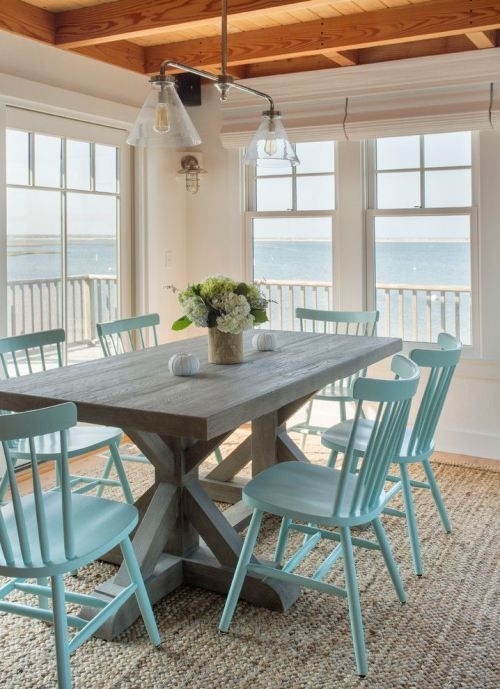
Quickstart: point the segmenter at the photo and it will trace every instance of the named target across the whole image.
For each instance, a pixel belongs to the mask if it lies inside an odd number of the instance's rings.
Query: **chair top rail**
[[[65,333],[63,329],[51,329],[53,330],[40,331],[32,333],[0,338],[0,361],[3,374],[6,378],[32,373],[36,370],[47,370],[50,361],[54,361],[54,355],[50,353],[48,348],[55,346],[55,365],[60,368],[63,364],[62,351],[62,344],[65,340]]]

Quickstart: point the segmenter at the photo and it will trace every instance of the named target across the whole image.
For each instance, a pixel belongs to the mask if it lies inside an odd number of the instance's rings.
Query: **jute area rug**
[[[403,520],[385,516],[384,521],[409,597],[406,605],[399,604],[379,553],[360,550],[357,565],[370,673],[364,681],[356,676],[346,600],[304,590],[295,604],[285,613],[273,612],[240,602],[228,635],[216,630],[225,598],[204,590],[182,587],[154,606],[163,641],[160,649],[152,648],[140,620],[111,643],[93,637],[71,656],[75,689],[329,689],[352,686],[367,689],[497,689],[500,685],[500,660],[498,630],[498,519],[500,475],[492,471],[438,463],[434,466],[454,527],[453,534],[443,534],[428,490],[415,492],[426,575],[419,579],[413,574]],[[51,630],[43,623],[0,613],[0,686],[4,689],[51,689],[56,687],[54,654]],[[75,584],[83,589],[92,588],[116,571],[112,565],[97,563],[79,572]],[[135,491],[140,493],[152,478],[148,467],[135,464],[128,471]],[[273,517],[266,520],[261,554],[270,554],[278,522]],[[341,582],[337,572],[331,576]]]

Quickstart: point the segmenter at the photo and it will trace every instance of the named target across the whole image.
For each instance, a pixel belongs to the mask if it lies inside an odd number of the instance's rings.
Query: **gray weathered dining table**
[[[274,351],[255,351],[252,346],[253,331],[244,332],[244,362],[236,365],[216,365],[207,362],[207,336],[196,337],[114,357],[94,360],[14,379],[0,381],[0,408],[19,411],[67,401],[77,403],[79,421],[120,426],[155,467],[154,484],[136,501],[141,517],[133,541],[150,597],[155,602],[184,583],[224,593],[228,590],[242,542],[238,531],[249,514],[238,500],[241,486],[234,485],[233,474],[245,459],[250,460],[253,475],[279,461],[308,460],[286,432],[286,421],[317,391],[332,380],[340,379],[400,351],[402,344],[399,338],[369,337],[276,331],[277,347]],[[284,611],[298,596],[298,590],[282,582],[267,582],[255,575],[248,577],[241,596],[255,604]],[[197,469],[204,459],[233,432],[245,423],[250,423],[250,436],[203,481]],[[177,352],[191,352],[201,360],[200,372],[190,377],[175,377],[168,370],[168,359]],[[113,638],[131,624],[140,614],[131,599],[99,633],[105,638]],[[121,565],[115,575],[97,589],[103,597],[116,593],[128,578]],[[213,499],[224,499],[235,504],[223,513]]]

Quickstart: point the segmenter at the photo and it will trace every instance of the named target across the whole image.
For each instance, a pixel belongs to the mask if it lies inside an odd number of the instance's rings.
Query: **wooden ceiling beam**
[[[347,51],[341,53],[335,50],[325,50],[322,54],[330,60],[336,64],[340,66],[352,66],[358,64],[359,58],[359,50],[353,51]]]
[[[209,20],[221,18],[221,4],[212,0],[116,0],[102,4],[59,12],[56,16],[56,46],[63,48],[71,48],[162,33],[173,27],[204,25]],[[317,0],[231,0],[228,9],[228,17],[246,15],[251,16],[274,9],[282,11],[317,4]]]
[[[55,38],[55,15],[49,11],[29,4],[20,0],[2,0],[0,10],[0,29],[4,30],[47,43],[54,44]]]
[[[495,47],[496,43],[496,31],[479,31],[477,32],[471,32],[466,34],[467,38],[479,49],[485,49]]]
[[[92,46],[86,46],[70,51],[92,58],[123,68],[144,74],[145,56],[144,48],[128,41],[118,41],[110,44],[100,44]]]
[[[424,3],[380,10],[351,15],[231,34],[228,41],[228,65],[235,65],[298,57],[333,51],[337,52],[462,34],[474,31],[488,31],[500,27],[500,0],[445,0],[432,1]],[[146,47],[146,73],[155,73],[163,60],[170,59],[196,67],[205,67],[220,63],[220,41],[217,37]]]

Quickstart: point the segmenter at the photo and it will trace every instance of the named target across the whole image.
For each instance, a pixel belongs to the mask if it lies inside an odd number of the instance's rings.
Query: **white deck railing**
[[[435,341],[439,332],[446,331],[458,335],[464,344],[470,344],[470,289],[462,286],[426,286],[403,284],[378,284],[376,290],[380,321],[377,334],[389,336],[399,336],[408,341]],[[67,282],[67,341],[71,344],[89,344],[96,339],[96,322],[118,318],[117,280],[114,276],[82,275],[69,278]],[[61,323],[62,295],[62,284],[60,279],[32,279],[8,282],[9,334],[19,334],[58,327]],[[331,283],[275,280],[259,283],[266,298],[270,300],[269,323],[265,325],[274,329],[298,330],[299,324],[294,315],[296,307],[301,306],[322,309],[333,309],[333,291]]]
[[[435,342],[440,331],[446,331],[458,335],[464,344],[470,344],[470,314],[471,310],[470,289],[462,286],[438,286],[399,284],[376,284],[377,308],[380,312],[378,335],[402,337],[405,341],[422,341]],[[329,310],[333,308],[333,293],[332,284],[325,282],[273,281],[263,281],[259,283],[264,294],[271,302],[269,310],[269,323],[265,325],[275,329],[297,330],[300,326],[294,315],[297,306]]]
[[[66,336],[68,344],[89,344],[96,339],[96,322],[116,319],[118,315],[117,280],[115,276],[91,275],[70,276],[66,282],[67,297]],[[63,302],[62,293],[62,282],[60,278],[45,279],[10,280],[7,284],[7,297],[9,324],[8,333],[14,335],[61,327]]]

